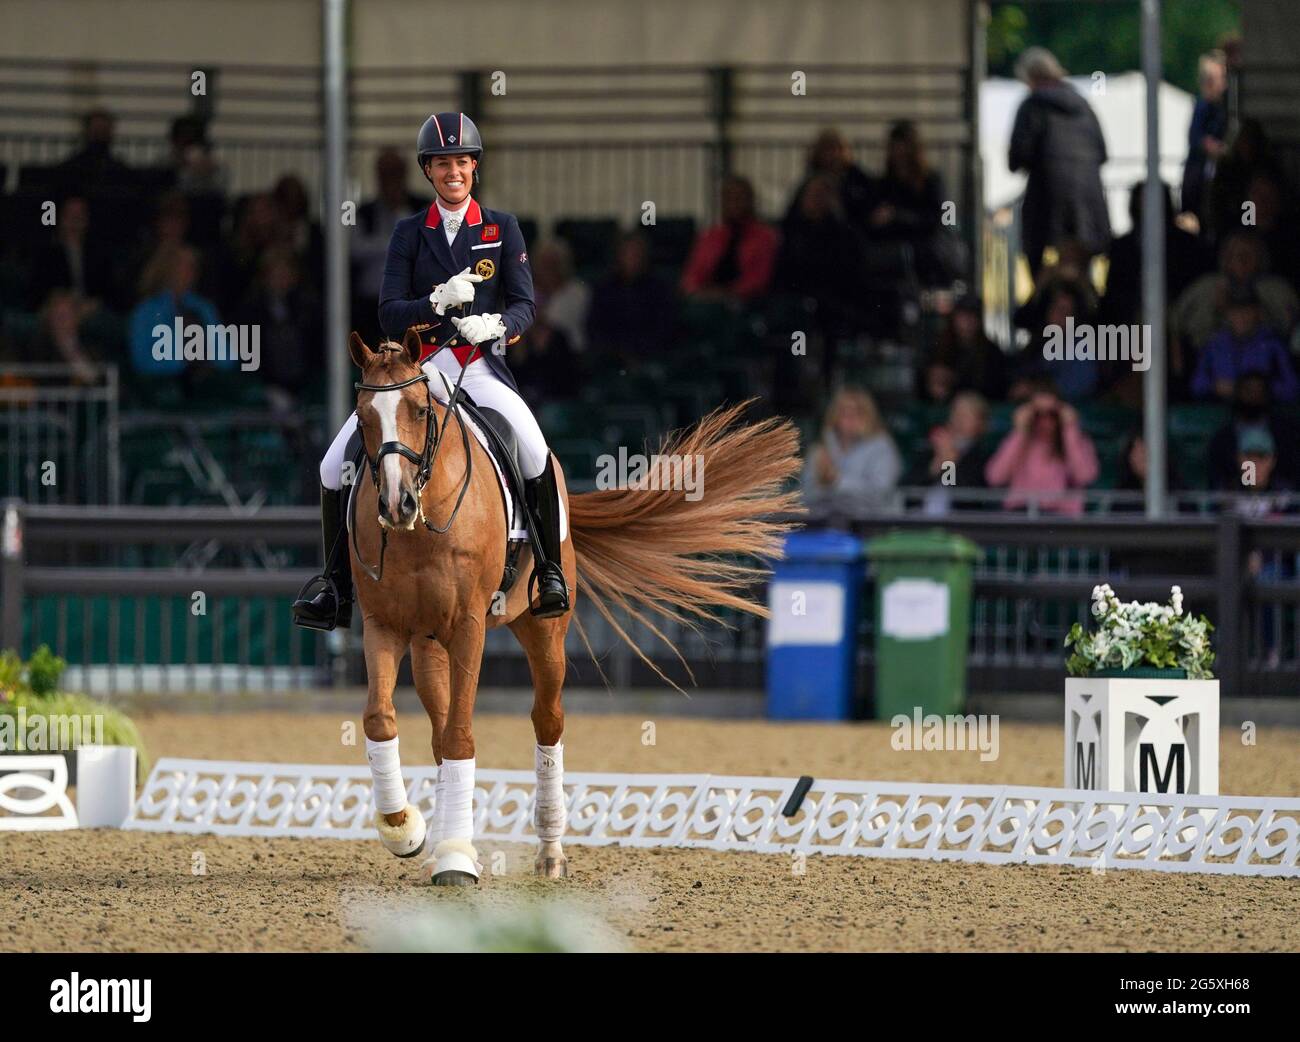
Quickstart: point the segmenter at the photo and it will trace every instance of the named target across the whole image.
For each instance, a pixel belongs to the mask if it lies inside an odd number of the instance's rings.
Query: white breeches
[[[519,462],[524,479],[537,478],[544,471],[549,452],[544,436],[531,411],[519,395],[498,377],[482,358],[473,361],[465,370],[461,386],[477,405],[500,412],[513,429],[519,444]],[[320,477],[323,487],[338,491],[342,486],[341,473],[348,441],[356,427],[356,413],[349,415],[320,463]],[[424,364],[433,394],[438,400],[445,402],[460,373],[460,364],[449,351],[443,351]]]

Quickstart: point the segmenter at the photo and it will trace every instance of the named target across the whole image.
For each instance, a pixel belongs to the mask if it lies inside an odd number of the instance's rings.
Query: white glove
[[[437,315],[443,316],[448,308],[472,303],[475,293],[474,284],[482,281],[482,276],[471,274],[467,266],[463,271],[452,277],[445,283],[435,287],[429,298]]]
[[[506,329],[499,314],[483,314],[481,315],[472,315],[462,318],[454,317],[450,320],[465,340],[474,345],[478,345],[504,336]]]

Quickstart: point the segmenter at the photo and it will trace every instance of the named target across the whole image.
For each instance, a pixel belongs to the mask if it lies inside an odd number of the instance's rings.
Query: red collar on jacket
[[[482,213],[477,201],[471,197],[465,213],[465,225],[476,226],[482,224]],[[436,198],[429,206],[426,216],[426,227],[431,229],[439,227],[441,217]]]

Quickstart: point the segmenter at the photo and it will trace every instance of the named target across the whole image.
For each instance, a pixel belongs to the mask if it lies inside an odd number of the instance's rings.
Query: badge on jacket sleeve
[[[485,279],[489,279],[495,274],[495,266],[493,261],[489,259],[479,260],[475,267],[475,273]]]

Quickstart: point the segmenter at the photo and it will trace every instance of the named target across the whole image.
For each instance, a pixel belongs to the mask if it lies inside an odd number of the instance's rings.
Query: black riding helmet
[[[444,112],[431,115],[423,124],[417,137],[417,159],[422,172],[427,161],[433,156],[468,154],[476,159],[480,159],[483,149],[482,142],[478,129],[469,116],[462,112]]]

